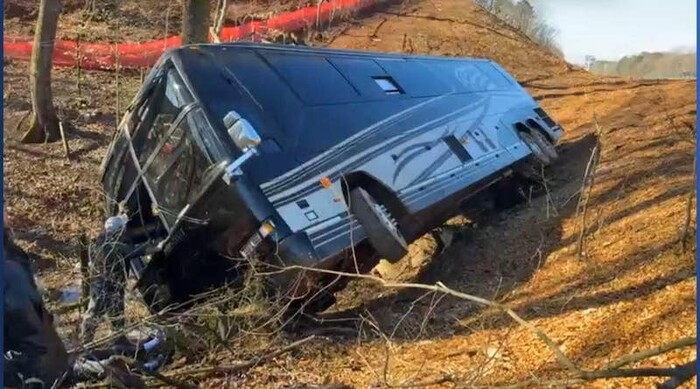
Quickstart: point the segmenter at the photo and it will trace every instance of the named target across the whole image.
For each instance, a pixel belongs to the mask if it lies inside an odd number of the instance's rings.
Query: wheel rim
[[[540,146],[534,139],[530,133],[521,132],[521,138],[540,161],[544,163],[548,163],[549,159],[545,152]]]
[[[386,225],[395,236],[398,236],[398,229],[396,223],[385,208],[380,205],[376,203],[373,206],[377,214],[380,218],[383,224]]]
[[[538,146],[542,151],[543,153],[547,154],[550,158],[554,156],[556,153],[553,146],[549,140],[542,133],[538,131],[533,131],[532,135],[538,140],[540,144],[546,146],[543,148]]]

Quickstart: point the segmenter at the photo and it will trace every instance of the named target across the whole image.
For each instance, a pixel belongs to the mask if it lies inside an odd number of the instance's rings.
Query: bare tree
[[[535,41],[551,52],[562,57],[562,53],[557,42],[558,30],[555,28],[549,25],[543,20],[535,20],[534,24],[531,26],[529,36]]]
[[[182,35],[182,44],[204,43],[208,42],[208,38],[210,25],[209,21],[210,17],[210,0],[184,0]]]
[[[86,0],[84,6],[84,17],[88,20],[105,21],[115,17],[116,12],[118,7],[118,0]]]
[[[558,56],[564,56],[558,45],[557,40],[558,31],[537,14],[536,10],[528,0],[471,0],[479,5],[498,18],[525,35],[535,42],[539,44],[552,53]]]
[[[531,30],[536,20],[535,10],[527,0],[523,0],[515,5],[514,16],[516,27],[526,34],[530,34]]]
[[[61,5],[59,0],[40,0],[39,13],[35,33],[29,72],[30,76],[30,90],[33,110],[29,127],[22,139],[22,143],[32,143],[53,142],[61,139],[59,120],[53,102],[51,86],[51,79],[52,57],[57,29],[58,18],[61,12]]]

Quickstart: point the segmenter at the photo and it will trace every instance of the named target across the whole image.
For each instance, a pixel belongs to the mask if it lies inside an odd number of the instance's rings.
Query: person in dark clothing
[[[43,335],[40,316],[41,312],[40,298],[30,283],[27,273],[17,262],[5,261],[3,279],[4,283],[5,303],[4,319],[5,323],[4,334],[4,346],[3,351],[5,355],[4,377],[5,387],[19,387],[28,382],[33,382],[38,385],[44,383],[46,379],[45,375],[41,373],[41,360],[47,349],[46,340]]]
[[[28,255],[14,243],[5,228],[4,235],[4,270],[3,274],[4,300],[4,345],[3,350],[5,361],[4,379],[6,387],[49,387],[67,371],[69,364],[68,354],[53,326],[53,319],[50,313],[46,310],[36,285],[31,268]]]
[[[34,277],[34,273],[29,256],[27,255],[25,251],[18,246],[11,237],[7,228],[4,228],[3,234],[4,254],[4,258],[8,259],[21,266],[30,278],[30,283],[35,289],[36,287]]]

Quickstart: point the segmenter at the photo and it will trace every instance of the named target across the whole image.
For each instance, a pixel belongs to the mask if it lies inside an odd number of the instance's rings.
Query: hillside
[[[600,369],[624,356],[696,334],[695,228],[691,228],[685,252],[680,241],[689,196],[694,186],[693,161],[695,148],[685,123],[696,123],[696,84],[689,81],[644,81],[597,76],[563,62],[478,7],[462,0],[410,0],[389,3],[325,30],[314,43],[339,48],[490,58],[507,67],[566,131],[561,147],[561,162],[547,171],[547,193],[505,213],[483,215],[477,226],[460,217],[450,223],[461,227],[464,237],[441,254],[434,254],[435,242],[428,236],[412,245],[409,258],[382,270],[388,278],[427,284],[443,283],[450,288],[503,303],[552,338],[569,359],[585,369]],[[283,387],[289,385],[343,383],[359,388],[382,387],[494,387],[529,381],[529,387],[544,387],[543,381],[571,377],[546,345],[530,331],[499,312],[452,297],[412,290],[386,290],[367,280],[357,280],[339,296],[339,304],[321,317],[331,320],[321,336],[298,349],[240,373],[203,379],[202,387]],[[84,228],[94,234],[101,221],[97,170],[116,122],[115,110],[123,111],[139,85],[139,73],[88,72],[65,68],[55,69],[53,87],[60,113],[77,128],[68,132],[72,160],[66,160],[60,144],[30,146],[17,144],[15,126],[30,108],[25,63],[9,61],[4,66],[5,132],[4,166],[6,198],[20,244],[39,258],[40,276],[55,305],[61,289],[77,281],[75,235]],[[297,333],[267,333],[259,330],[238,334],[233,342],[202,362],[195,358],[188,363],[208,365],[246,360],[306,335]],[[583,257],[576,253],[584,213],[577,206],[586,168],[597,141],[602,152],[587,204]],[[568,384],[569,388],[650,387],[661,379],[627,378]],[[687,363],[696,357],[694,348],[685,348],[628,367],[666,367]],[[162,37],[161,25],[123,21],[122,27],[135,37]],[[61,331],[72,345],[79,320],[75,311],[58,317]],[[5,23],[10,32],[27,33],[32,21],[15,18]],[[92,32],[94,40],[109,39],[110,30]],[[135,1],[124,0],[123,7],[139,15]],[[140,314],[135,301],[129,314]],[[78,17],[69,13],[61,23]],[[695,380],[683,387],[695,387]]]

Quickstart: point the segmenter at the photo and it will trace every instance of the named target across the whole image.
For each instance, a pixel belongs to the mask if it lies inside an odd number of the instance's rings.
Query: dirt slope
[[[557,341],[568,357],[584,368],[597,369],[623,356],[686,336],[696,336],[695,229],[691,230],[685,253],[679,240],[692,183],[694,146],[684,124],[696,122],[696,87],[694,82],[633,80],[596,77],[563,62],[464,0],[412,0],[336,27],[325,36],[332,47],[493,58],[513,73],[567,131],[561,145],[561,162],[546,172],[549,193],[502,214],[487,214],[475,229],[459,217],[450,223],[463,226],[464,238],[440,254],[432,255],[436,244],[428,237],[411,246],[411,258],[389,269],[395,279],[427,283],[442,282],[451,288],[503,302]],[[277,387],[292,383],[344,382],[359,388],[406,385],[442,381],[426,387],[452,387],[455,381],[467,386],[509,384],[537,377],[542,380],[567,377],[550,352],[534,335],[499,313],[451,298],[409,291],[388,291],[366,281],[353,283],[327,318],[350,318],[338,326],[359,330],[352,336],[331,335],[241,375],[205,381],[205,387]],[[79,91],[74,70],[55,71],[54,93],[64,115],[80,129],[68,132],[74,160],[66,162],[60,145],[23,146],[13,142],[13,124],[28,108],[24,63],[5,66],[5,140],[4,158],[6,195],[23,245],[43,258],[42,281],[50,288],[58,288],[75,278],[72,236],[83,226],[95,231],[100,201],[95,173],[115,121],[115,74],[83,73]],[[577,207],[582,178],[596,141],[603,150],[587,205],[584,256],[575,254],[583,218]],[[695,358],[695,351],[687,348],[632,366],[661,367],[684,363]],[[584,383],[583,387],[649,387],[658,380],[629,379]],[[138,74],[119,77],[121,107],[125,107],[138,84]],[[61,318],[65,334],[73,336],[75,315]],[[279,338],[263,341],[277,346]],[[233,358],[224,352],[218,359]]]
[[[503,66],[521,81],[565,73],[573,69],[571,65],[543,50],[521,33],[495,18],[471,2],[447,0],[431,1],[408,0],[394,5],[390,5],[353,25],[345,26],[346,30],[331,42],[331,47],[391,52],[404,52],[435,55],[481,57],[493,59]]]

